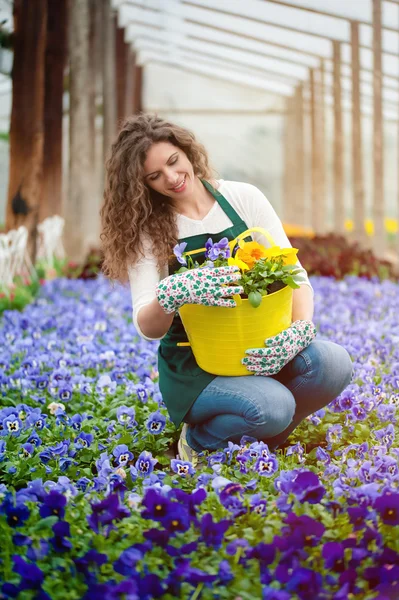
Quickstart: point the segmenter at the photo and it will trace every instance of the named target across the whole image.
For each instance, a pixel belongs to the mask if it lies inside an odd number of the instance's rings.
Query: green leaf
[[[58,517],[54,515],[55,516],[49,516],[40,520],[37,524],[33,526],[31,531],[36,531],[34,532],[40,531],[47,528],[51,528],[59,519]]]
[[[296,289],[300,287],[294,280],[293,277],[289,276],[288,276],[283,279],[283,282],[289,286],[294,289]]]
[[[251,305],[255,308],[256,308],[261,304],[262,298],[262,294],[257,291],[253,291],[248,295],[248,299]]]

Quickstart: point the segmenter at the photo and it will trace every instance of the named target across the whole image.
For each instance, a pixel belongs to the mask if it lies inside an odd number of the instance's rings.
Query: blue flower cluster
[[[272,453],[264,442],[247,437],[215,453],[204,453],[197,468],[175,456],[172,449],[178,435],[169,419],[157,383],[156,343],[139,340],[131,321],[130,293],[125,288],[111,288],[103,278],[92,281],[53,280],[45,283],[37,300],[22,312],[4,311],[0,326],[0,598],[62,599],[67,596],[86,599],[235,598],[343,600],[347,598],[399,597],[399,550],[396,528],[399,524],[399,451],[397,440],[399,397],[399,286],[392,282],[365,281],[350,276],[340,283],[328,278],[313,278],[317,307],[324,306],[315,319],[321,336],[346,346],[355,363],[355,378],[349,387],[325,409],[313,414],[294,432],[284,452]]]

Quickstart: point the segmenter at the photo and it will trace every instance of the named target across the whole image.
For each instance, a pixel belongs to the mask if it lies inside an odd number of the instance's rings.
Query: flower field
[[[344,345],[354,360],[355,376],[350,386],[325,410],[314,414],[294,432],[287,447],[273,455],[265,443],[250,439],[209,455],[205,453],[198,468],[177,459],[171,449],[179,437],[164,408],[157,384],[157,342],[144,342],[135,334],[131,320],[130,290],[111,286],[101,277],[91,280],[58,279],[45,282],[37,299],[22,312],[5,310],[0,321],[0,598],[90,600],[181,599],[284,600],[298,599],[327,600],[399,598],[399,450],[396,437],[399,402],[399,284],[349,276],[340,282],[328,277],[313,277],[318,336]]]

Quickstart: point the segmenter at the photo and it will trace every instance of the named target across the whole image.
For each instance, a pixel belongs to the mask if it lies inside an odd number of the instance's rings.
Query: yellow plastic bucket
[[[235,296],[238,305],[234,308],[214,307],[192,304],[183,305],[179,311],[189,342],[198,365],[205,371],[216,375],[227,376],[242,376],[251,374],[241,362],[247,349],[263,347],[265,339],[272,336],[289,327],[292,319],[292,309],[293,289],[287,286],[280,290],[263,297],[260,305],[255,309],[248,300]],[[254,227],[244,232],[231,243],[233,247],[238,241],[254,231],[264,234],[272,245],[275,245],[274,240],[266,230]],[[190,254],[199,253],[205,249],[199,249]]]

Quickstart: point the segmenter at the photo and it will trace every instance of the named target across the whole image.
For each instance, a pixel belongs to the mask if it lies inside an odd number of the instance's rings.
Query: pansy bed
[[[399,287],[392,281],[368,281],[350,277],[338,282],[330,278],[312,278],[316,303],[315,321],[321,338],[333,340],[345,346],[354,360],[354,381],[328,408],[313,415],[295,431],[286,450],[271,454],[266,444],[249,439],[204,457],[197,468],[174,457],[170,450],[178,435],[169,419],[157,386],[156,342],[140,341],[132,326],[129,290],[110,286],[102,277],[89,281],[61,279],[45,282],[38,298],[22,312],[5,311],[0,321],[0,598],[43,599],[219,599],[247,600],[257,598],[277,600],[304,599],[399,598],[399,450],[396,438],[399,400]]]

